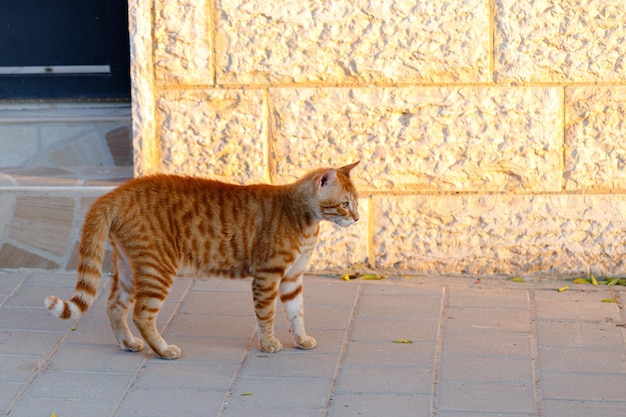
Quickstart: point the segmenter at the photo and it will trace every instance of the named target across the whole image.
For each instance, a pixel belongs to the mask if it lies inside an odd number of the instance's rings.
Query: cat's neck
[[[322,215],[319,209],[319,205],[316,199],[316,179],[317,173],[312,173],[293,183],[285,186],[285,190],[288,195],[289,209],[293,210],[293,214],[300,218],[308,227],[316,227],[322,219]]]

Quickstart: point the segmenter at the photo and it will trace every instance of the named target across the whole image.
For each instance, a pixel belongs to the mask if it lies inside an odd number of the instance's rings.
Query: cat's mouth
[[[347,219],[343,218],[337,222],[335,223],[338,225],[342,227],[347,227],[355,223],[356,222],[353,218]]]

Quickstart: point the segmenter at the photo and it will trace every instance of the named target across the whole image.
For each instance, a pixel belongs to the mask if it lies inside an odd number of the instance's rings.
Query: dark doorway
[[[0,11],[0,99],[99,99],[130,100],[130,68],[127,0],[2,0]]]

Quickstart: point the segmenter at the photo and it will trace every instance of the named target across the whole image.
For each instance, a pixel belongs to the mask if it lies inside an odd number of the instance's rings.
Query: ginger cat
[[[265,352],[279,352],[283,346],[274,336],[274,321],[277,297],[281,299],[297,348],[313,349],[317,341],[305,333],[302,288],[302,275],[315,247],[320,220],[327,220],[345,227],[358,221],[358,195],[350,179],[350,172],[358,162],[336,169],[317,169],[292,184],[276,186],[262,184],[242,186],[204,179],[162,174],[131,180],[98,199],[87,213],[79,250],[78,278],[73,298],[67,302],[53,296],[46,297],[45,305],[55,315],[63,319],[75,318],[87,310],[94,300],[100,279],[107,235],[113,247],[114,270],[107,310],[113,331],[122,350],[139,351],[144,347],[143,341],[131,334],[127,321],[130,308],[134,303],[133,321],[145,341],[161,358],[176,359],[182,355],[179,347],[167,344],[156,328],[156,317],[179,270],[191,268],[205,274],[224,275],[231,278],[252,276],[252,295],[261,347]]]

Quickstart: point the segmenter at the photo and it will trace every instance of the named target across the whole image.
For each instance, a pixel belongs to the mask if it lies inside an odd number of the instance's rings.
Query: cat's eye
[[[349,203],[350,202],[346,201],[341,204],[342,208],[347,209],[349,207]]]

